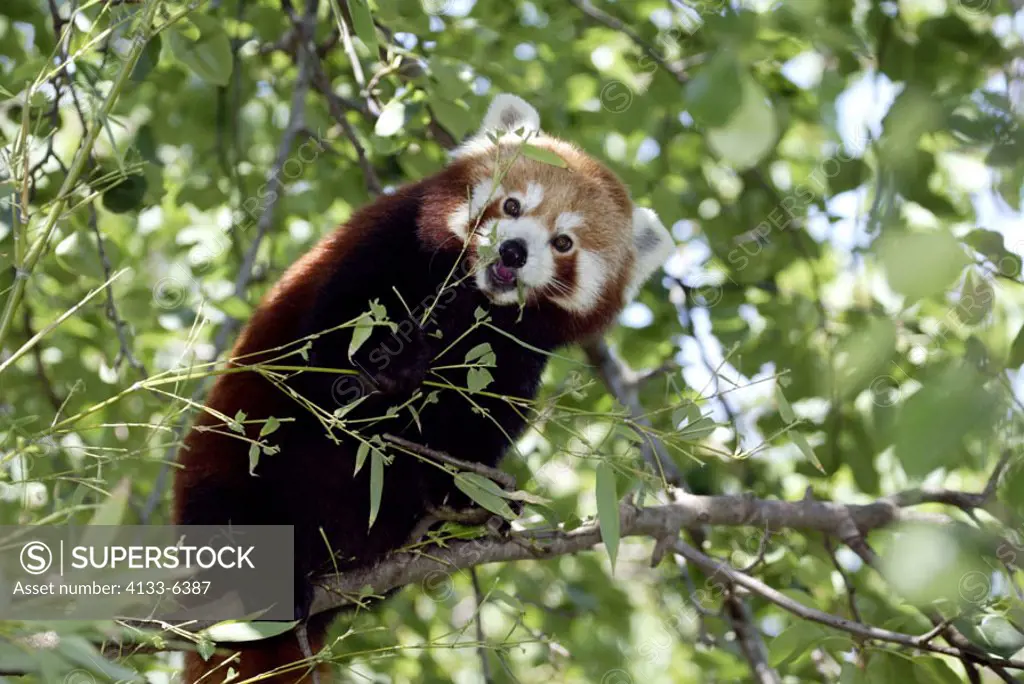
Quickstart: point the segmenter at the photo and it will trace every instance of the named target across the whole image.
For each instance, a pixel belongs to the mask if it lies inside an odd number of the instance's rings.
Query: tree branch
[[[788,529],[822,533],[837,538],[849,538],[851,525],[860,535],[906,520],[919,520],[918,516],[887,498],[866,504],[846,504],[805,499],[793,502],[763,499],[745,495],[702,496],[675,491],[676,502],[643,508],[622,505],[620,516],[621,537],[645,537],[658,540],[676,534],[677,530],[699,526],[747,526],[771,530]],[[322,577],[310,611],[314,614],[357,603],[367,588],[377,596],[407,585],[437,580],[439,575],[454,575],[486,563],[543,560],[590,550],[601,543],[600,525],[595,521],[570,531],[538,530],[513,533],[502,539],[490,536],[472,540],[446,542],[444,546],[393,553],[375,566]],[[809,620],[848,633],[862,640],[874,640],[960,658],[995,669],[1008,668],[1024,670],[1024,661],[995,656],[968,642],[949,647],[931,644],[934,637],[949,630],[948,621],[920,635],[896,632],[816,610],[791,599],[753,577],[707,555],[676,538],[669,550],[711,574],[709,580],[717,591],[735,592],[737,587],[758,596],[803,619]],[[760,681],[776,676],[759,647],[760,635],[746,636],[737,631],[740,645]],[[755,629],[744,602],[737,600],[727,609],[745,611],[741,616],[731,615],[737,630]],[[200,630],[209,624],[189,623],[190,630]]]

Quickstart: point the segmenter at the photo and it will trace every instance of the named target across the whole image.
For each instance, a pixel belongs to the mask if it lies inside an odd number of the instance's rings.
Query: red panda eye
[[[552,239],[552,244],[555,249],[560,252],[568,252],[573,246],[573,239],[567,235],[559,235]]]
[[[519,217],[521,214],[522,209],[520,201],[518,199],[510,197],[505,200],[503,204],[503,211],[508,215],[514,218]]]

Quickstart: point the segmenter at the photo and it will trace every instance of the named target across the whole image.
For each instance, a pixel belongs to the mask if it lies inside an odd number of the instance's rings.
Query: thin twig
[[[472,472],[487,478],[506,489],[513,491],[516,487],[515,479],[510,475],[502,471],[485,466],[480,463],[464,461],[444,453],[391,434],[383,434],[383,439],[416,454],[443,464],[449,465],[461,470]]]
[[[476,611],[474,617],[478,645],[477,649],[481,662],[481,672],[485,684],[493,684],[494,680],[493,675],[488,657],[488,652],[482,622],[482,611],[484,600],[475,568],[470,570],[470,574],[476,603]]]
[[[713,559],[679,540],[674,546],[674,551],[709,572],[723,575],[735,584],[743,587],[800,618],[840,630],[865,639],[879,640],[959,658],[963,654],[957,649],[921,642],[919,637],[867,625],[823,612],[800,603],[758,580],[738,572],[724,563]],[[1024,669],[1024,661],[1003,658],[992,654],[971,656],[986,665]]]

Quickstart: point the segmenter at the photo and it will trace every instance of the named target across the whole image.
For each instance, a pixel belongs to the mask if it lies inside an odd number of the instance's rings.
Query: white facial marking
[[[469,195],[469,200],[460,204],[458,208],[449,216],[448,223],[449,230],[461,239],[465,241],[479,214],[487,205],[489,200],[504,195],[504,189],[499,185],[494,188],[494,179],[486,178],[476,184]]]
[[[555,299],[559,304],[568,310],[578,312],[586,312],[592,310],[601,298],[608,278],[608,266],[603,258],[596,253],[585,250],[579,250],[576,256],[576,277],[575,288],[571,297],[561,297]]]
[[[583,224],[583,216],[577,212],[563,212],[556,218],[555,226],[557,233],[567,232]]]
[[[544,187],[538,183],[530,182],[527,187],[525,198],[523,200],[524,210],[527,212],[531,211],[539,206],[543,200],[544,196]]]

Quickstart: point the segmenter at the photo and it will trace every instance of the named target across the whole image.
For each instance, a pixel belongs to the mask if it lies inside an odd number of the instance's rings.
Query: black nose
[[[507,240],[501,243],[498,250],[501,261],[504,266],[510,268],[520,268],[526,264],[527,260],[527,246],[525,240],[518,238]]]

